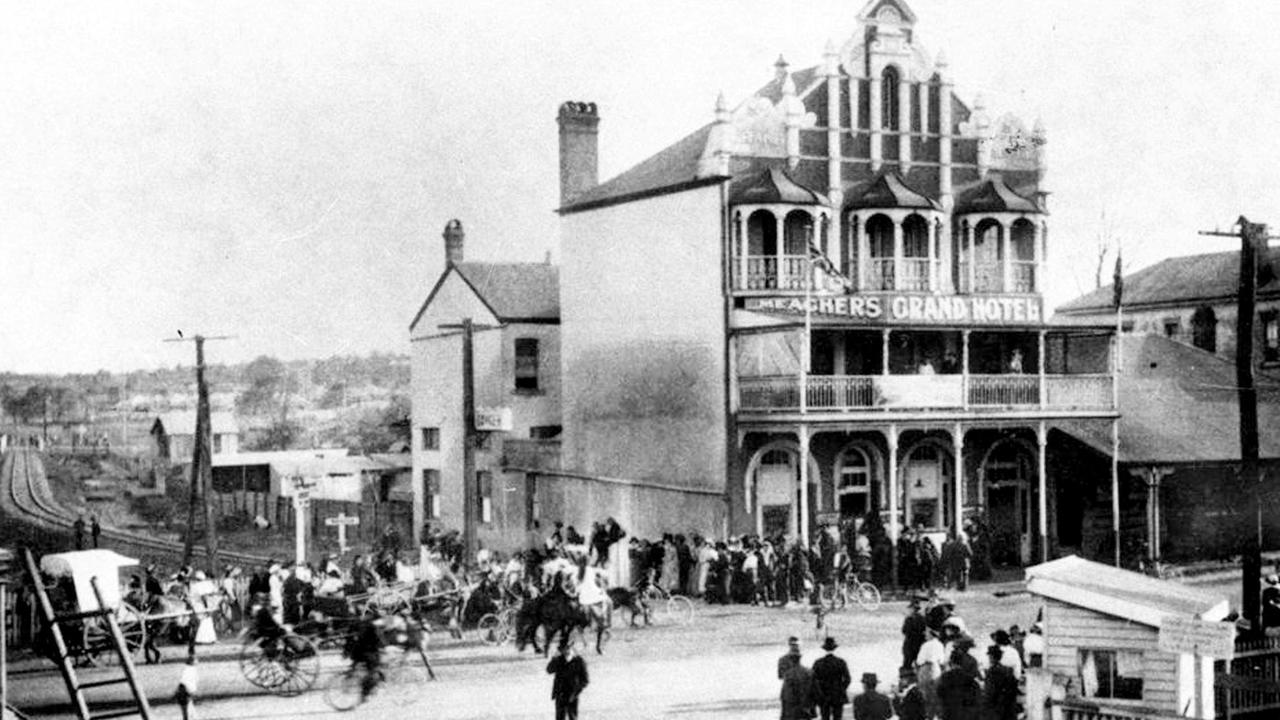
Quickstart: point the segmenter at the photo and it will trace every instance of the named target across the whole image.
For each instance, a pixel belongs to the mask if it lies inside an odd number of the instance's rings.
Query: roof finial
[[[781,80],[788,74],[789,65],[781,53],[775,63],[776,75],[776,79]]]
[[[939,50],[936,56],[935,65],[940,71],[948,66],[948,60],[945,51]]]
[[[723,91],[718,94],[715,106],[715,117],[717,122],[728,122],[730,118],[730,113],[727,101]]]

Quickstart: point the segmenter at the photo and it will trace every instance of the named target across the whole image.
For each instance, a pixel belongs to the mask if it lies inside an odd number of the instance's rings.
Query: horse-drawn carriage
[[[89,613],[100,608],[91,581],[99,578],[98,588],[102,597],[103,607],[111,610],[122,636],[125,651],[134,657],[147,643],[146,619],[142,610],[122,598],[119,580],[120,569],[137,565],[136,560],[108,550],[87,550],[44,555],[39,562],[39,578],[33,579],[40,583],[54,613],[60,615]],[[101,615],[89,615],[78,621],[65,624],[63,631],[67,652],[77,664],[92,665],[109,660],[114,654],[114,644],[106,617]],[[46,627],[37,637],[37,650],[56,662],[56,649]]]

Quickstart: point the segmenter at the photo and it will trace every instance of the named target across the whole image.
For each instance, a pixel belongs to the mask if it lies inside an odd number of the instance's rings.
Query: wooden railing
[[[1237,638],[1234,657],[1228,662],[1220,661],[1215,664],[1215,708],[1219,717],[1228,718],[1236,715],[1269,712],[1280,716],[1280,637]]]
[[[898,410],[941,409],[967,407],[996,408],[1023,408],[1042,407],[1055,410],[1107,410],[1112,408],[1111,375],[1045,375],[1042,388],[1039,375],[1007,375],[809,375],[806,381],[806,410],[823,412],[875,409]],[[797,412],[800,407],[800,379],[798,375],[775,375],[739,378],[739,405],[743,412]]]
[[[976,406],[1038,406],[1040,402],[1039,375],[1002,374],[1000,375],[970,375],[968,385],[968,404]]]

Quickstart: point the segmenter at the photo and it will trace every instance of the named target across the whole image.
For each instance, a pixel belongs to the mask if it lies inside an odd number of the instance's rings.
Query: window
[[[224,441],[225,435],[221,434],[213,434],[213,441],[212,454],[220,454],[224,452]]]
[[[515,343],[515,390],[539,390],[539,341],[535,338],[516,338]]]
[[[424,515],[429,518],[440,518],[441,484],[440,471],[435,469],[423,469],[423,476]]]
[[[530,439],[553,439],[559,437],[562,431],[562,425],[548,425],[546,426],[534,426],[530,427]]]
[[[895,131],[899,130],[899,78],[897,70],[892,67],[886,67],[882,74],[881,91],[881,126],[883,130]]]
[[[1273,310],[1261,314],[1263,330],[1262,361],[1266,363],[1273,363],[1280,362],[1280,312]]]
[[[439,450],[439,428],[435,427],[421,427],[422,450]]]
[[[1120,650],[1090,649],[1080,649],[1078,657],[1082,694],[1086,697],[1141,700],[1143,687],[1143,656],[1141,652]]]
[[[492,473],[488,471],[477,471],[477,477],[479,522],[488,524],[493,522],[492,512],[493,504],[492,500],[493,492],[493,486]]]
[[[1163,332],[1165,337],[1173,339],[1177,339],[1180,332],[1180,320],[1177,316],[1165,318],[1163,321]]]
[[[836,490],[838,510],[842,516],[863,516],[872,509],[871,488],[871,469],[866,454],[860,450],[855,448],[847,451],[840,466],[840,473]]]

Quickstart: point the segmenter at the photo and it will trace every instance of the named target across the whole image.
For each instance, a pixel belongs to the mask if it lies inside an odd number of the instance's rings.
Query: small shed
[[[1043,600],[1044,672],[1051,675],[1054,684],[1064,689],[1067,702],[1096,707],[1099,715],[1214,718],[1213,657],[1192,653],[1187,633],[1231,647],[1235,624],[1222,622],[1230,610],[1226,598],[1212,592],[1071,556],[1026,568],[1027,590]]]

